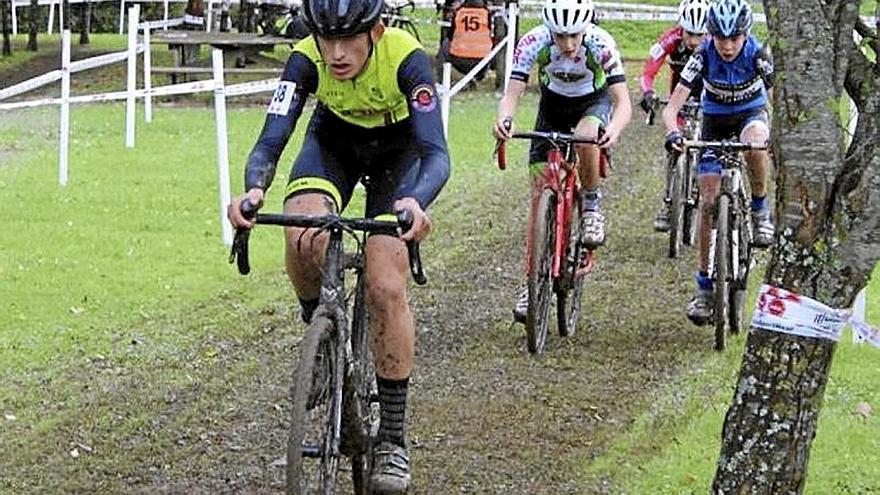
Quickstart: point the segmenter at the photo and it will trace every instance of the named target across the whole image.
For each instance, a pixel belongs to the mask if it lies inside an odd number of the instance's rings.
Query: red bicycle
[[[576,144],[598,144],[595,140],[577,138],[573,135],[556,132],[533,131],[513,134],[511,138],[547,140],[553,146],[548,152],[547,163],[540,176],[541,185],[538,193],[533,193],[527,242],[526,263],[529,302],[526,321],[527,345],[529,352],[536,354],[543,352],[549,328],[552,292],[556,294],[558,334],[563,337],[573,335],[577,326],[585,277],[595,264],[595,254],[580,242],[580,183],[577,170]],[[506,169],[506,155],[503,141],[499,141],[496,150],[499,169]],[[600,152],[600,174],[604,178],[608,163],[608,156],[603,148]]]

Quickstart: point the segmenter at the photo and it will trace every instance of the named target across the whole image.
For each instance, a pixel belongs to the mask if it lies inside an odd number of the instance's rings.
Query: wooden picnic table
[[[152,67],[153,72],[170,74],[173,84],[179,76],[186,81],[186,74],[208,73],[212,72],[212,68],[195,65],[200,45],[208,45],[224,50],[224,60],[235,59],[234,67],[227,63],[224,68],[227,73],[249,73],[280,74],[283,69],[281,65],[275,68],[244,68],[245,62],[259,57],[269,59],[258,54],[264,51],[273,50],[276,45],[293,45],[298,41],[290,38],[252,33],[212,32],[180,30],[159,30],[150,33],[150,44],[167,44],[173,55],[173,67]]]

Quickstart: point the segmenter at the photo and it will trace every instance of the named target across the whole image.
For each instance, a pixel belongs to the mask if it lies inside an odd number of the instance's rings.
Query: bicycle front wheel
[[[536,354],[542,354],[548,332],[552,293],[552,268],[555,224],[556,197],[553,191],[545,189],[541,193],[535,208],[531,235],[532,235],[528,284],[529,301],[526,321],[527,345],[529,352]]]
[[[736,272],[732,277],[729,299],[729,309],[728,320],[730,333],[738,333],[742,331],[744,326],[744,313],[746,292],[752,260],[751,233],[751,227],[748,214],[741,207],[737,207],[738,227],[735,237],[737,241],[736,248]],[[744,200],[741,196],[738,200],[738,205],[742,205]]]
[[[669,210],[670,220],[669,239],[668,258],[676,258],[679,256],[684,236],[685,212],[685,201],[688,184],[685,183],[684,170],[687,165],[685,156],[681,154],[677,154],[670,157],[670,161],[669,166],[671,169],[669,189]]]
[[[715,349],[721,352],[725,347],[725,336],[729,299],[730,255],[730,199],[727,195],[721,194],[718,199],[717,208],[715,245],[715,272],[714,283],[715,287],[714,308],[715,342]]]
[[[333,321],[316,315],[300,344],[300,359],[293,378],[291,432],[288,442],[287,457],[287,495],[316,494],[336,494],[339,463],[339,414],[342,398],[341,385],[336,368],[345,364],[339,361],[337,349],[333,342],[335,330]]]
[[[378,395],[373,357],[369,343],[368,316],[366,305],[363,275],[359,274],[356,285],[352,322],[351,344],[354,361],[349,376],[351,381],[350,386],[346,387],[346,406],[343,418],[344,428],[343,441],[350,453],[352,469],[352,476],[355,495],[369,495],[369,478],[372,466],[372,440],[378,432],[379,416],[378,403],[372,399]]]
[[[586,250],[580,244],[580,205],[576,203],[571,211],[569,233],[565,260],[563,266],[563,272],[557,282],[556,292],[557,306],[557,324],[559,336],[568,337],[575,333],[580,313],[583,290],[586,276],[577,276],[578,269],[583,265]]]

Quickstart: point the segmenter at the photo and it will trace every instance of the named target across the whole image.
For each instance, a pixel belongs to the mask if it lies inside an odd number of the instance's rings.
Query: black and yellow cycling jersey
[[[368,215],[390,212],[392,201],[404,197],[413,197],[424,208],[436,197],[449,175],[449,158],[429,59],[417,41],[405,31],[389,27],[372,46],[368,61],[363,71],[353,79],[339,80],[332,76],[314,38],[310,36],[297,44],[288,60],[278,88],[269,105],[265,125],[248,159],[245,180],[246,189],[257,187],[266,190],[274,179],[276,164],[294,129],[309,94],[316,95],[317,104],[309,122],[303,146],[292,168],[286,197],[306,191],[318,191],[328,194],[341,210],[347,203],[355,184],[362,179],[367,186]]]

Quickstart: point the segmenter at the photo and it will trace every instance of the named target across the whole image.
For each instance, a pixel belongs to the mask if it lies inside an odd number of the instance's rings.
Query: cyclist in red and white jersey
[[[543,23],[526,33],[518,42],[514,55],[511,79],[499,106],[494,131],[496,138],[504,140],[511,137],[518,99],[524,93],[531,68],[537,67],[541,95],[535,127],[538,131],[572,132],[578,137],[597,140],[600,127],[604,129],[599,145],[577,145],[578,169],[581,185],[581,221],[582,243],[591,250],[605,243],[605,222],[600,207],[600,149],[615,146],[630,119],[632,110],[622,61],[615,41],[609,33],[592,22],[595,12],[593,0],[545,0],[542,12]],[[538,176],[544,165],[551,144],[544,141],[532,141],[529,156],[533,178],[533,195],[538,195],[543,186]],[[520,293],[514,312],[515,321],[524,322],[528,305],[528,290]]]
[[[670,92],[678,85],[681,72],[690,57],[707,36],[706,21],[710,6],[709,0],[682,0],[679,6],[679,19],[677,24],[663,33],[657,43],[652,46],[639,81],[642,97],[639,105],[646,113],[652,111],[656,102],[653,81],[667,60],[671,71],[669,88]],[[655,231],[666,232],[669,228],[669,213],[668,204],[665,200],[668,196],[668,191],[664,191],[663,201],[654,222]],[[702,91],[701,85],[693,87],[691,95],[698,99]]]

